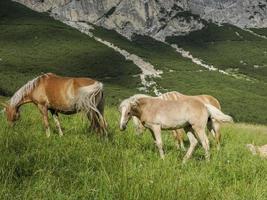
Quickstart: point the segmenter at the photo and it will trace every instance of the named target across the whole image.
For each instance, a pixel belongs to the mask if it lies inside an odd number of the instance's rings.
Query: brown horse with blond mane
[[[12,125],[15,121],[19,119],[20,114],[19,110],[21,106],[27,103],[32,103],[36,105],[43,116],[44,123],[47,137],[50,137],[50,131],[48,117],[48,111],[50,111],[53,117],[60,134],[61,137],[63,134],[58,117],[58,113],[69,114],[73,114],[81,111],[85,112],[88,118],[91,122],[91,129],[101,133],[106,133],[106,122],[103,116],[104,106],[103,85],[101,82],[88,78],[82,78],[64,77],[58,76],[52,73],[48,73],[39,76],[27,83],[16,92],[5,106],[5,111],[8,122]]]

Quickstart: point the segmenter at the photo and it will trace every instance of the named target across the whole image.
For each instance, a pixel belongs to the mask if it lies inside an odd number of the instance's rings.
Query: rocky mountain
[[[260,28],[267,27],[267,0],[190,0],[189,3],[189,7],[193,14],[194,13],[200,15],[202,19],[209,20],[219,23],[228,23],[243,28]]]
[[[167,0],[104,0],[16,0],[19,2],[37,11],[44,12],[50,12],[53,16],[62,20],[79,21],[83,21],[104,27],[108,29],[113,29],[125,36],[129,38],[134,34],[148,35],[163,41],[166,36],[177,35],[183,35],[195,30],[202,29],[205,25],[205,21],[212,21],[218,23],[229,23],[241,27],[267,27],[267,0]]]

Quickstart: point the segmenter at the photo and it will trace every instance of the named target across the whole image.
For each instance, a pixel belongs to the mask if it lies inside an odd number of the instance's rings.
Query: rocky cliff
[[[267,0],[190,0],[189,3],[189,7],[193,14],[194,13],[200,15],[202,19],[209,20],[219,23],[228,23],[243,28],[258,28],[267,27]]]
[[[16,0],[19,2],[37,11],[44,12],[49,12],[54,16],[62,20],[79,21],[89,22],[96,25],[102,26],[108,29],[114,29],[118,32],[127,37],[131,37],[133,33],[147,35],[163,40],[166,36],[187,34],[188,32],[201,29],[204,27],[203,19],[219,23],[229,23],[241,27],[267,27],[267,15],[266,0],[167,0],[105,0]]]

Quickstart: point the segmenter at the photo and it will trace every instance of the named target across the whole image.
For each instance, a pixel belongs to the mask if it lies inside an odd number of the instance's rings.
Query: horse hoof
[[[184,166],[187,162],[187,159],[183,159],[182,163]]]
[[[187,149],[183,147],[182,149],[181,147],[181,151],[185,152],[186,150]]]

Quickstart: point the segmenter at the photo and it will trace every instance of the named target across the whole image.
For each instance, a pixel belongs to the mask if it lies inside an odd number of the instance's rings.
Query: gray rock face
[[[260,28],[267,27],[267,0],[190,0],[189,3],[190,10],[194,13],[200,15],[204,19],[219,23],[227,23],[235,25],[242,28]]]
[[[181,35],[186,34],[192,31],[202,29],[204,26],[202,19],[209,20],[220,23],[230,23],[242,27],[267,27],[267,15],[266,0],[129,0],[43,0],[16,0],[19,2],[37,11],[42,12],[49,11],[54,16],[62,20],[79,21],[84,21],[99,25],[109,29],[113,29],[130,39],[133,33],[152,36],[163,41],[166,36],[175,35]]]
[[[133,33],[144,35],[148,35],[156,38],[162,40],[167,36],[172,35],[177,35],[186,34],[193,30],[198,30],[204,27],[204,25],[199,18],[192,16],[187,12],[189,9],[187,1],[183,0],[130,0],[132,1],[126,0],[17,0],[17,2],[21,3],[37,11],[42,12],[49,11],[54,16],[62,20],[79,21],[84,21],[104,27],[108,29],[113,29],[125,36],[129,38],[131,37]]]

